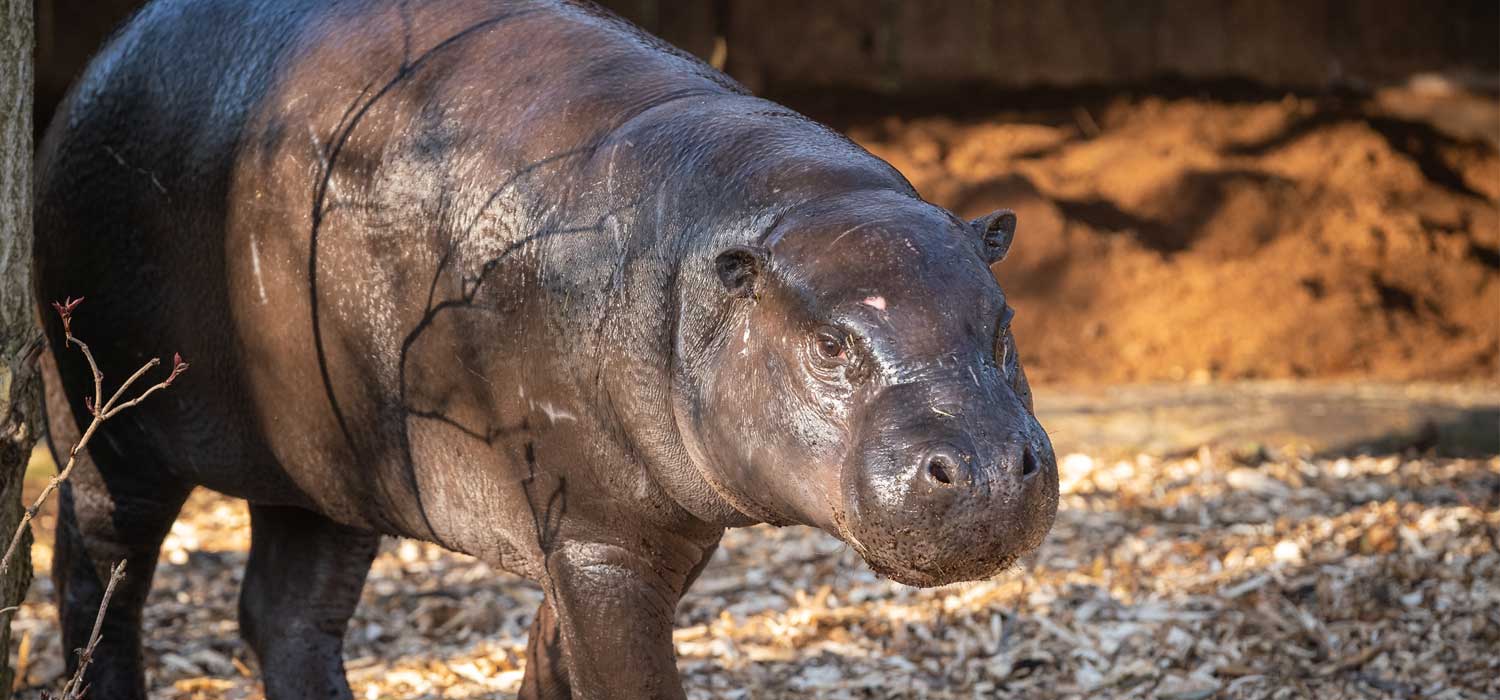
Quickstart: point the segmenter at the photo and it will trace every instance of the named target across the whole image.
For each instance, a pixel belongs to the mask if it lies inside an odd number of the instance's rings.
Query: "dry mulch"
[[[1030,568],[981,583],[918,591],[877,578],[840,542],[809,528],[735,530],[680,608],[676,638],[680,667],[691,698],[828,698],[1124,697],[1188,700],[1196,698],[1480,698],[1500,693],[1500,460],[1408,456],[1325,458],[1203,449],[1195,457],[1104,462],[1077,453],[1061,459],[1063,503],[1051,538]],[[523,581],[462,556],[420,543],[389,541],[378,559],[348,639],[350,676],[358,697],[463,698],[513,695],[524,667],[524,635],[540,593]],[[260,698],[252,656],[235,635],[235,593],[248,542],[248,519],[241,503],[200,491],[167,541],[146,619],[155,698]],[[59,683],[60,658],[50,583],[45,577],[51,527],[45,521],[35,552],[40,577],[15,623],[26,653],[24,699]]]

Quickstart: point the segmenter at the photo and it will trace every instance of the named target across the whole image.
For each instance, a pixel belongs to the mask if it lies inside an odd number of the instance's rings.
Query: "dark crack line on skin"
[[[558,486],[548,495],[545,505],[539,509],[534,488],[537,483],[539,463],[534,442],[527,441],[523,447],[523,454],[527,468],[527,475],[520,482],[527,502],[542,559],[544,571],[551,554],[556,550],[561,530],[562,519],[566,512],[566,478],[558,477]],[[549,597],[555,593],[549,584]],[[545,579],[551,580],[550,573]]]
[[[361,121],[377,103],[419,70],[428,60],[465,39],[504,21],[526,15],[529,11],[520,11],[496,16],[474,24],[441,41],[412,61],[409,43],[405,46],[405,53],[395,75],[378,91],[360,103],[369,90],[364,89],[352,104],[361,104],[341,120],[335,137],[326,148],[318,150],[324,169],[314,196],[308,258],[308,294],[314,347],[320,375],[329,404],[352,458],[357,458],[359,452],[347,419],[337,398],[328,364],[326,345],[322,336],[318,292],[318,265],[319,237],[326,212],[325,207],[333,182],[333,174],[341,153]],[[418,496],[417,509],[429,536],[437,540],[430,519]],[[414,471],[408,466],[407,473],[408,486],[415,495],[420,492]],[[409,20],[403,12],[404,33],[410,34]]]

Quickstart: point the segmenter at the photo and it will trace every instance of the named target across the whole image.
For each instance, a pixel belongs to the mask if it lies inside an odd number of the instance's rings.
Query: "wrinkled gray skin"
[[[847,541],[881,574],[920,587],[988,577],[1040,543],[1056,511],[1053,450],[1035,418],[1008,326],[1009,310],[989,268],[1008,248],[1016,219],[1004,211],[969,223],[921,200],[897,171],[831,131],[744,91],[726,77],[593,7],[557,2],[166,0],[149,5],[94,61],[54,122],[40,152],[35,276],[39,300],[86,296],[73,325],[93,345],[106,376],[119,381],[148,358],[180,352],[193,366],[172,388],[104,426],[63,492],[55,564],[66,650],[84,642],[109,564],[126,558],[130,574],[112,602],[89,678],[95,698],[144,698],[139,621],[159,545],[192,487],[203,486],[250,501],[254,539],[241,599],[241,630],[259,658],[270,698],[347,697],[340,642],[382,533],[431,541],[535,580],[546,593],[530,637],[525,697],[682,697],[670,635],[674,607],[728,528],[759,522],[815,525]],[[58,319],[44,310],[53,351],[47,376],[54,452],[76,440],[91,380],[78,352],[62,348]]]

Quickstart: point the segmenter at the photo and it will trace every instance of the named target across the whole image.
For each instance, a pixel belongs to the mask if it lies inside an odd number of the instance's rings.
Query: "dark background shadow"
[[[1183,5],[1166,0],[1131,2],[1030,0],[1002,3],[980,0],[935,3],[913,0],[601,0],[603,4],[656,35],[719,66],[754,91],[834,124],[872,111],[961,116],[1013,105],[1086,104],[1075,89],[1092,87],[1097,97],[1133,85],[1170,93],[1212,92],[1216,98],[1258,98],[1269,86],[1306,91],[1357,90],[1427,72],[1441,72],[1493,86],[1500,67],[1500,4],[1483,0],[1455,0],[1437,5],[1419,0],[1233,0]],[[36,0],[36,126],[41,131],[71,82],[117,25],[143,4],[140,0]]]

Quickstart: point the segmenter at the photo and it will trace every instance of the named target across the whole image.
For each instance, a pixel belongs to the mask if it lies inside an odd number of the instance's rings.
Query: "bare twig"
[[[85,672],[92,660],[93,653],[101,637],[102,625],[109,602],[118,583],[124,576],[126,562],[122,560],[113,567],[110,578],[105,589],[88,642],[84,648],[77,650],[79,654],[79,662],[75,673],[63,688],[59,700],[81,700],[89,688],[82,682]]]
[[[93,418],[76,443],[70,447],[68,462],[47,484],[34,502],[24,513],[0,561],[0,578],[8,571],[15,552],[37,513],[54,491],[71,475],[79,454],[102,423],[126,409],[137,405],[152,393],[168,387],[188,366],[179,355],[174,353],[172,369],[168,377],[143,391],[133,399],[123,400],[129,388],[150,370],[161,363],[158,359],[150,360],[123,382],[108,400],[104,401],[103,375],[88,345],[71,334],[71,314],[84,299],[70,299],[52,304],[62,320],[64,332],[64,347],[77,346],[87,362],[93,378],[93,397],[83,400]],[[83,679],[101,636],[103,623],[109,603],[118,583],[124,576],[126,562],[122,560],[113,567],[96,615],[96,619],[86,646],[79,650],[79,664],[74,674],[63,688],[58,700],[81,700],[89,689]],[[12,612],[17,608],[0,609],[0,614]]]
[[[125,409],[135,406],[152,394],[168,387],[188,366],[178,354],[174,354],[174,364],[170,375],[164,380],[148,388],[137,397],[119,404],[115,403],[128,385],[134,381],[147,370],[159,364],[158,359],[153,359],[144,366],[123,385],[103,411],[105,419],[112,417]]]
[[[122,411],[137,405],[152,393],[168,387],[189,366],[178,354],[174,354],[172,371],[168,377],[147,389],[133,399],[121,402],[127,390],[148,371],[161,363],[158,359],[150,360],[127,379],[105,403],[103,399],[103,376],[88,345],[74,337],[71,332],[71,314],[84,299],[68,299],[63,302],[54,302],[53,306],[62,320],[65,337],[64,347],[76,345],[84,356],[91,370],[94,386],[93,400],[85,398],[85,404],[94,417],[77,442],[71,447],[66,465],[49,481],[35,501],[24,513],[0,561],[0,578],[8,571],[15,552],[37,513],[60,484],[69,477],[76,463],[78,453],[82,450],[102,423]]]

